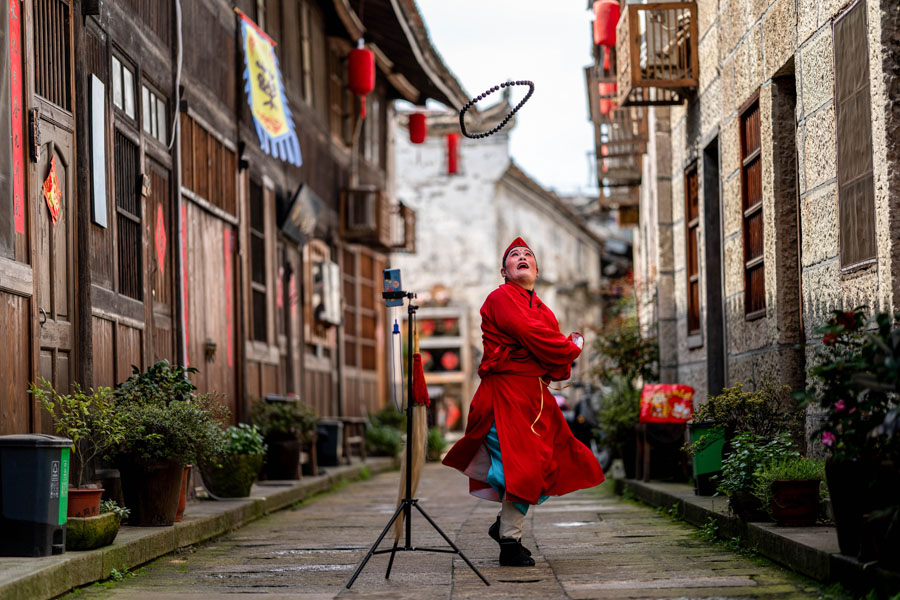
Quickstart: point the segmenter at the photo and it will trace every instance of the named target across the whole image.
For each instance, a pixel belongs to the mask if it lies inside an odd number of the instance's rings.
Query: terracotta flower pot
[[[183,475],[177,511],[176,510],[175,522],[179,522],[182,521],[183,516],[186,506],[187,488],[191,470],[194,465],[185,465]]]
[[[99,515],[99,507],[104,489],[95,489],[69,488],[68,494],[67,517],[87,518]]]
[[[821,479],[808,479],[806,480],[777,480],[772,482],[771,493],[772,493],[771,506],[772,515],[779,526],[810,526],[815,524],[817,515],[819,511],[819,490],[821,483]]]
[[[118,465],[120,471],[125,505],[132,511],[128,521],[129,525],[146,526],[166,526],[174,523],[179,501],[179,496],[184,477],[184,465],[178,460],[146,459],[132,456],[122,456]]]

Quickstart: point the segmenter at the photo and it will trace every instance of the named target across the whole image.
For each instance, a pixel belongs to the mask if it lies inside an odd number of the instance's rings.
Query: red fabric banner
[[[224,260],[225,282],[226,322],[227,363],[229,367],[233,367],[233,339],[232,291],[232,233],[230,228],[226,227],[224,231]]]
[[[15,234],[25,234],[24,183],[23,163],[24,162],[22,96],[21,22],[19,8],[19,0],[9,0],[8,5],[9,35],[11,112],[13,198],[14,222]]]
[[[693,414],[693,402],[694,390],[691,386],[676,384],[645,384],[642,389],[640,411],[640,423],[681,423],[689,421]]]

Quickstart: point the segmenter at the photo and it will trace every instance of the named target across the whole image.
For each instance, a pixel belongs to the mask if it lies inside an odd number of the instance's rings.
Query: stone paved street
[[[444,598],[575,598],[817,598],[821,591],[816,584],[763,561],[745,557],[701,540],[694,528],[613,495],[610,483],[561,498],[553,498],[528,514],[524,543],[533,550],[538,565],[532,568],[499,567],[497,545],[486,535],[498,505],[469,497],[464,477],[435,463],[426,466],[418,496],[425,509],[493,584],[486,588],[457,555],[418,553],[398,554],[390,581],[384,579],[387,556],[374,557],[350,591],[343,587],[358,563],[392,513],[398,484],[398,472],[379,475],[289,510],[278,512],[208,544],[159,559],[117,584],[96,584],[75,593],[84,598],[211,598],[234,594],[263,594],[272,598],[322,599],[340,597],[421,599]],[[442,546],[442,541],[423,519],[413,516],[413,542],[421,546]]]

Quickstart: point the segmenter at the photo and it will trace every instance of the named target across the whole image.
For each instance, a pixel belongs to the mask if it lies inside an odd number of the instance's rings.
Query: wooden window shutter
[[[138,192],[140,172],[139,165],[139,147],[121,132],[116,131],[114,144],[117,245],[118,269],[118,289],[120,294],[143,301],[143,278],[141,208],[141,200]]]
[[[747,320],[765,316],[765,278],[762,197],[760,118],[758,94],[745,108],[740,115],[740,142],[743,227],[745,313]]]
[[[865,2],[858,2],[834,23],[835,102],[837,145],[837,158],[841,265],[843,269],[873,262],[876,255],[871,106]]]
[[[251,178],[250,183],[249,206],[250,217],[249,221],[250,245],[251,327],[251,338],[256,341],[267,342],[267,299],[266,276],[266,251],[264,193],[262,185]]]
[[[699,245],[699,198],[697,166],[695,162],[685,172],[686,269],[687,279],[687,303],[688,309],[687,318],[688,334],[692,336],[701,332],[700,306]]]

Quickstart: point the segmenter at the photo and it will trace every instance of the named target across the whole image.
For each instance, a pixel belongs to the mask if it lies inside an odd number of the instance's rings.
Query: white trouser
[[[512,502],[503,500],[501,510],[499,514],[500,520],[500,534],[501,538],[505,538],[520,539],[522,536],[522,532],[525,516]]]

